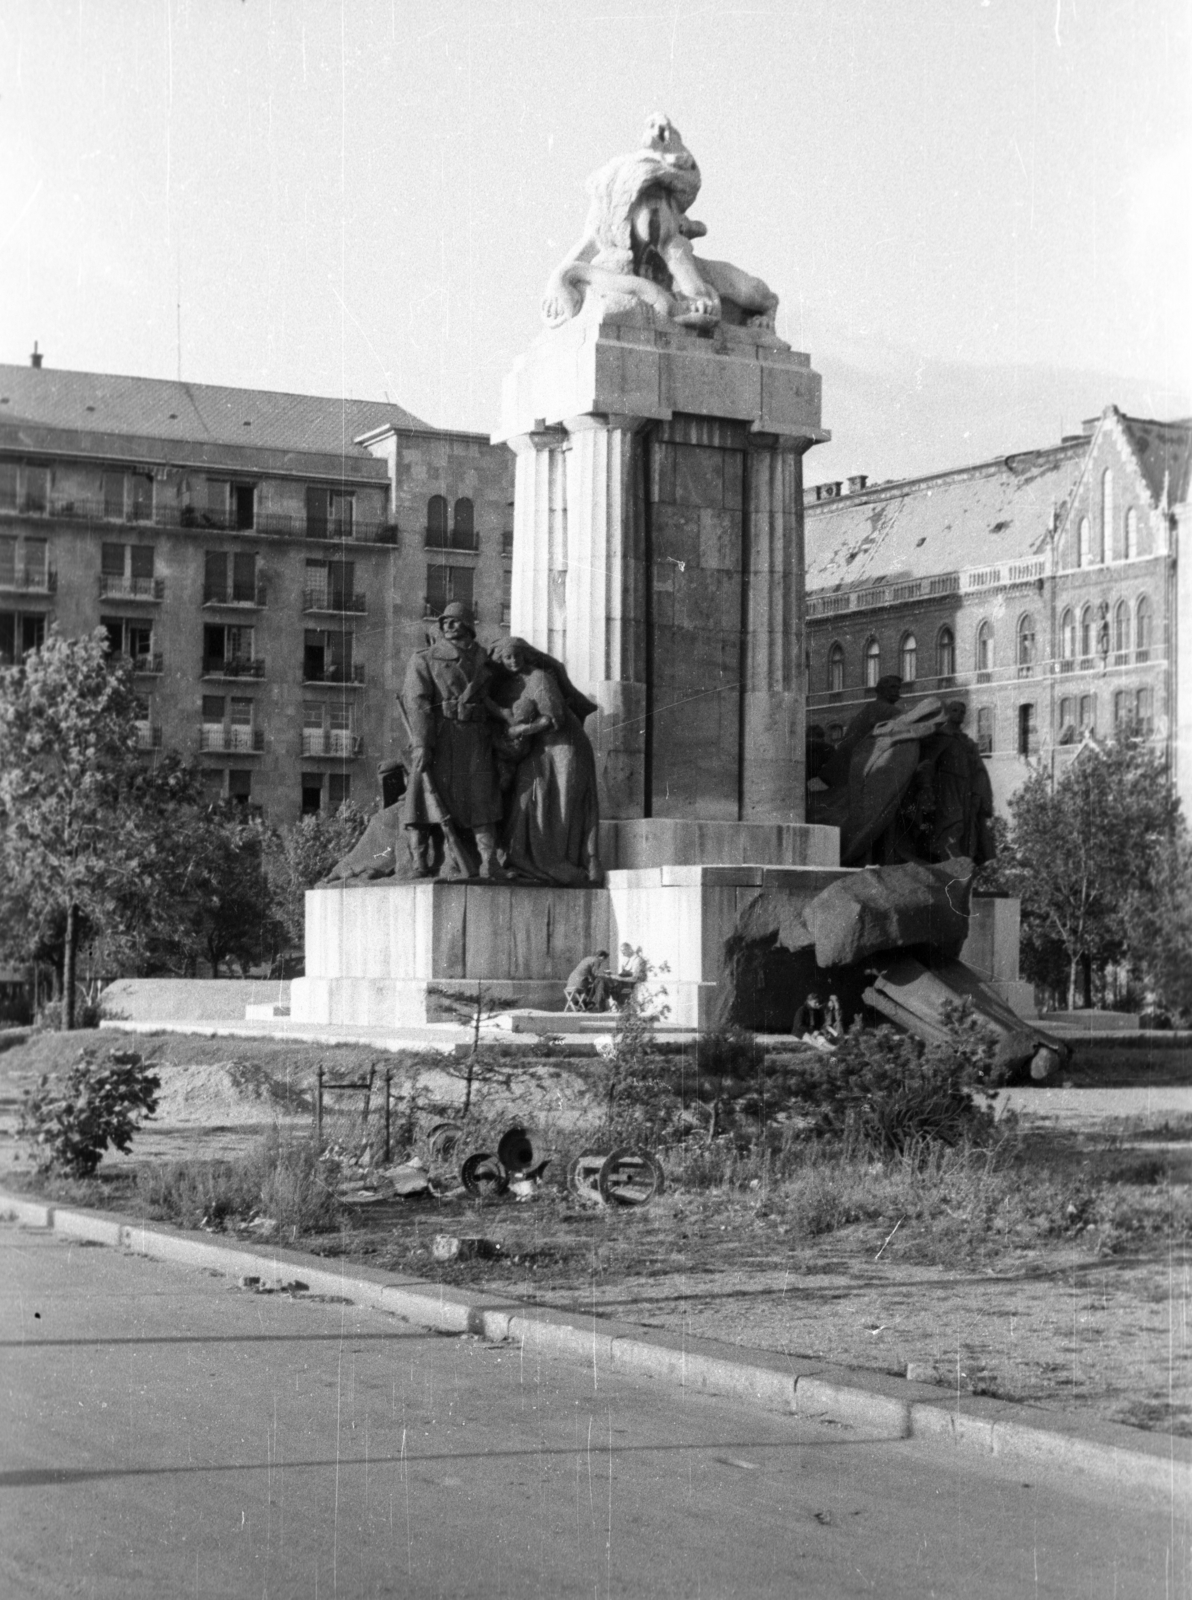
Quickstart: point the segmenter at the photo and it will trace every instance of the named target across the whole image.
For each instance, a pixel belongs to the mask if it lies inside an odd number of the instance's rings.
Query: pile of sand
[[[279,1118],[310,1117],[311,1101],[305,1086],[295,1081],[274,1078],[265,1071],[237,1061],[177,1065],[158,1062],[150,1063],[161,1081],[155,1120],[158,1125],[205,1124],[235,1125],[269,1123]]]

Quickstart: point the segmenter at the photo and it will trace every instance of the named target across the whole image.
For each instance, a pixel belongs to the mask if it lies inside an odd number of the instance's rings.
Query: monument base
[[[809,824],[769,824],[660,818],[649,817],[604,821],[599,826],[600,861],[606,870],[618,870],[715,864],[815,867],[839,866],[839,830],[834,827]]]

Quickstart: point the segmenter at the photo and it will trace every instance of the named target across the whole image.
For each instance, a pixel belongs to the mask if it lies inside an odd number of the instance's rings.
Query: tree
[[[347,800],[334,812],[304,816],[294,823],[277,829],[268,839],[265,854],[265,869],[276,915],[291,944],[302,946],[304,934],[304,893],[326,877],[332,866],[352,849],[362,835],[368,819],[358,807]]]
[[[109,660],[107,637],[103,629],[79,640],[66,639],[52,626],[42,647],[27,654],[20,665],[0,669],[0,865],[5,885],[3,942],[27,956],[39,945],[55,944],[55,926],[60,925],[64,1027],[75,1026],[77,953],[83,928],[117,937],[134,909],[142,920],[152,920],[149,904],[161,879],[155,868],[167,850],[178,851],[178,839],[170,839],[166,820],[193,787],[193,779],[176,761],[150,772],[138,754],[137,709],[129,663]]]
[[[1162,843],[1157,853],[1153,883],[1143,891],[1135,890],[1128,896],[1125,911],[1130,956],[1140,969],[1159,1006],[1181,1019],[1192,1017],[1192,842],[1182,826],[1176,836]]]
[[[1154,892],[1162,852],[1178,834],[1179,802],[1171,788],[1163,758],[1129,728],[1120,730],[1113,743],[1103,747],[1089,742],[1055,782],[1046,771],[1036,770],[1010,802],[1012,828],[1005,882],[1021,897],[1023,918],[1023,966],[1029,977],[1065,989],[1070,1009],[1075,1005],[1078,974],[1082,974],[1084,1005],[1092,1005],[1092,975],[1126,956],[1130,943],[1127,907]]]
[[[250,967],[272,958],[286,938],[276,914],[265,869],[266,828],[260,820],[243,816],[232,802],[212,808],[195,820],[189,836],[187,858],[176,882],[178,914],[170,937],[175,960],[180,956],[191,971],[200,955],[210,963],[213,978],[218,976],[221,965],[236,966],[244,976]]]

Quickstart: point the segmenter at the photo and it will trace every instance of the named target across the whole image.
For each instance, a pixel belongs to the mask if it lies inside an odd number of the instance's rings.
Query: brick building
[[[454,597],[476,604],[484,638],[497,635],[508,615],[514,456],[481,435],[433,429],[394,405],[54,370],[0,364],[0,660],[12,661],[39,643],[52,619],[71,637],[104,626],[115,650],[134,662],[146,751],[171,748],[199,760],[210,794],[238,797],[280,823],[351,797],[369,805],[376,792],[375,767],[401,744],[396,699],[405,660],[426,641],[425,619]]]
[[[969,705],[968,729],[986,755],[999,810],[1024,779],[1031,761],[1058,765],[1071,757],[1087,731],[1105,733],[1130,718],[1168,750],[1186,812],[1192,817],[1192,562],[1177,563],[1181,532],[1187,529],[1192,423],[1129,418],[1112,407],[1060,444],[929,477],[870,485],[862,477],[808,491],[806,508],[808,720],[835,740],[881,674],[900,673],[908,702],[929,695],[963,698]]]

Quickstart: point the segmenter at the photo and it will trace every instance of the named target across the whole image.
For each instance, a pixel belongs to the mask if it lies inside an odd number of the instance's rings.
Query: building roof
[[[383,402],[302,395],[0,363],[0,423],[196,443],[365,457],[369,453],[353,442],[359,436],[383,427],[435,431],[399,406]]]
[[[806,590],[837,591],[922,578],[982,565],[1025,560],[1038,553],[1070,496],[1090,443],[1086,437],[1054,447],[1012,455],[992,462],[947,473],[887,483],[806,507]]]
[[[1166,422],[1122,416],[1120,420],[1133,446],[1138,463],[1157,504],[1161,501],[1166,486],[1169,507],[1182,504],[1188,498],[1190,471],[1192,467],[1192,419]]]

